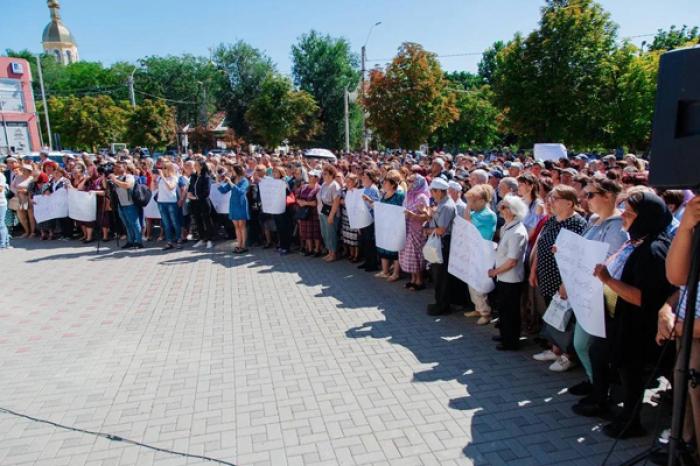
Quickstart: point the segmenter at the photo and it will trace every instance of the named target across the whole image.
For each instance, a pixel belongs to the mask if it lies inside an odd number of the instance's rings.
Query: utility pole
[[[349,122],[349,97],[348,88],[347,85],[344,89],[344,118],[345,140],[345,149],[346,153],[350,153],[350,145]]]
[[[130,101],[133,109],[136,107],[135,93],[134,86],[134,74],[136,70],[136,68],[134,68],[134,69],[128,78],[128,82]]]
[[[49,150],[53,151],[52,136],[49,117],[48,107],[46,98],[42,67],[40,57],[36,56],[38,74],[40,82],[40,86],[42,97],[47,134],[48,144]]]

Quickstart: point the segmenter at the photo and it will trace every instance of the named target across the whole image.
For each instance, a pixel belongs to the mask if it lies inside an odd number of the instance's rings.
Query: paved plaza
[[[537,349],[532,344],[516,354],[494,351],[493,326],[478,327],[460,314],[435,319],[424,314],[433,290],[411,293],[361,271],[345,261],[331,264],[297,255],[281,257],[271,251],[257,249],[247,256],[230,255],[231,244],[218,244],[214,251],[186,249],[166,254],[155,248],[125,252],[105,249],[97,256],[94,245],[16,240],[13,250],[0,252],[2,279],[0,298],[0,407],[81,429],[104,432],[162,448],[212,457],[238,465],[385,464],[415,465],[488,464],[538,465],[542,464],[599,465],[613,443],[602,434],[597,420],[577,417],[569,410],[575,399],[563,390],[582,379],[581,369],[558,375],[530,357]],[[151,465],[216,464],[62,429],[0,412],[0,465]],[[619,443],[608,464],[616,464],[648,445],[651,437]]]

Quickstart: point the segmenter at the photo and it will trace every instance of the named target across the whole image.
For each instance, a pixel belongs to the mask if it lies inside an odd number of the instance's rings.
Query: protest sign
[[[405,208],[386,203],[374,202],[376,246],[387,251],[398,251],[402,250],[405,244],[406,237],[405,218]]]
[[[258,185],[261,199],[263,212],[269,214],[281,214],[285,212],[286,208],[286,191],[287,185],[285,181],[266,177]]]
[[[47,221],[55,219],[68,217],[68,206],[67,193],[65,189],[60,189],[53,193],[48,195],[38,195],[34,197],[34,216],[37,223],[41,223]]]
[[[230,191],[225,194],[221,193],[218,188],[221,186],[221,183],[216,183],[212,185],[210,192],[210,200],[215,210],[219,214],[229,214],[229,204],[231,195]]]
[[[539,143],[534,145],[534,159],[544,161],[548,160],[557,161],[562,158],[567,158],[567,151],[566,147],[562,144],[551,144]]]
[[[87,192],[79,191],[76,189],[68,189],[68,216],[75,220],[85,222],[94,222],[96,219],[96,194],[93,192]]]
[[[488,276],[488,270],[494,267],[496,258],[495,249],[495,243],[484,239],[472,223],[460,217],[455,217],[452,229],[448,270],[450,274],[465,282],[480,293],[490,293],[495,287],[493,279]]]
[[[368,207],[362,197],[363,193],[362,189],[354,189],[347,192],[345,199],[345,205],[348,215],[349,222],[352,229],[359,229],[364,228],[372,224],[373,219]]]
[[[586,332],[592,335],[605,338],[605,321],[603,287],[602,282],[592,274],[597,264],[605,262],[609,248],[608,243],[588,240],[566,229],[561,229],[555,243],[557,250],[555,258],[562,280],[566,290],[567,298],[575,314],[577,321]]]

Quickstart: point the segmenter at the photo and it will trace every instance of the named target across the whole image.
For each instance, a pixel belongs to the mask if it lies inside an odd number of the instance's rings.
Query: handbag
[[[296,210],[295,215],[295,219],[298,220],[307,220],[309,216],[311,211],[309,206],[303,206],[305,207],[300,207]]]
[[[432,264],[443,264],[442,245],[442,239],[433,232],[428,239],[423,247],[422,252],[425,260]]]
[[[544,315],[543,320],[557,330],[562,332],[566,331],[570,319],[573,312],[567,300],[561,298],[558,292],[556,293],[553,298]]]
[[[290,192],[286,197],[286,207],[290,207],[296,204],[296,198],[293,192]]]
[[[321,213],[326,216],[329,216],[332,210],[332,206],[324,203],[323,205],[322,203]]]

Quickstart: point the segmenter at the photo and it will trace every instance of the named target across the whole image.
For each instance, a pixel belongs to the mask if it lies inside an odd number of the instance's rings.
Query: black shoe
[[[593,417],[608,418],[610,415],[610,409],[606,403],[600,403],[590,398],[584,398],[572,406],[571,408],[574,413],[580,416],[587,417]]]
[[[132,246],[133,249],[143,249],[144,247],[145,246],[141,243],[137,243]]]
[[[605,435],[612,438],[621,439],[626,439],[630,438],[643,437],[647,435],[646,431],[638,421],[633,421],[617,420],[604,426],[602,430]]]
[[[365,269],[367,267],[365,263],[363,263],[359,265],[356,267],[359,269]]]
[[[590,382],[586,380],[579,383],[573,386],[568,388],[568,393],[569,393],[575,396],[586,396],[591,394],[593,390],[593,386]]]
[[[428,315],[435,316],[444,315],[449,314],[449,307],[445,308],[446,307],[440,307],[436,304],[429,304],[427,307],[427,311]]]
[[[496,346],[496,350],[501,351],[516,351],[520,348],[516,345],[508,345],[501,343]]]
[[[122,246],[121,245],[121,249],[129,249],[133,247],[135,245],[132,243],[127,243]]]

